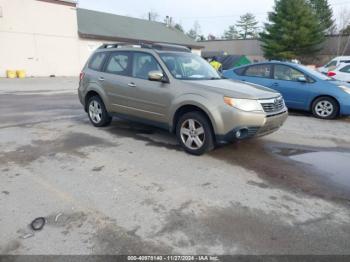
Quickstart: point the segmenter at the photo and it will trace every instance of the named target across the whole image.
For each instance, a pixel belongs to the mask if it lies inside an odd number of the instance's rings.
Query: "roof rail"
[[[187,52],[191,52],[191,49],[185,46],[177,45],[173,44],[155,43],[150,44],[148,43],[136,42],[134,43],[127,42],[123,43],[106,43],[101,45],[98,49],[120,48],[123,47],[137,47],[141,48],[152,49],[160,51],[172,51]]]

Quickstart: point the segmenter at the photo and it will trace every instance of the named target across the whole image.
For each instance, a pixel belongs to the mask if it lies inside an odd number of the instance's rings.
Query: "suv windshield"
[[[215,69],[206,61],[197,55],[190,53],[161,53],[160,56],[163,61],[166,65],[168,69],[171,73],[176,79],[187,80],[208,80],[221,79],[221,77]]]

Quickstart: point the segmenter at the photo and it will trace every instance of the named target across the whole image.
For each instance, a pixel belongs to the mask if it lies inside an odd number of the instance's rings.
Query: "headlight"
[[[340,85],[339,88],[340,88],[345,92],[349,94],[350,94],[350,88],[346,86]]]
[[[247,99],[239,99],[227,97],[224,97],[224,103],[228,105],[244,111],[253,112],[263,112],[263,109],[261,105],[257,100]]]

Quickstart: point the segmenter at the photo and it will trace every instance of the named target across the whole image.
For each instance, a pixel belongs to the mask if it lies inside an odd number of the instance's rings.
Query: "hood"
[[[189,80],[183,81],[189,84],[193,87],[204,88],[210,91],[222,94],[222,95],[234,98],[245,99],[267,99],[276,97],[280,95],[279,93],[271,89],[258,85],[231,80],[225,79],[220,80],[207,80],[191,81]]]
[[[336,80],[334,81],[329,81],[329,83],[330,83],[337,86],[337,87],[341,86],[345,86],[350,88],[350,84],[346,82]]]

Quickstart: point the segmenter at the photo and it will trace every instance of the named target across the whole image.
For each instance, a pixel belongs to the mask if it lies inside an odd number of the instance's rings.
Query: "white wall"
[[[102,41],[94,41],[80,40],[78,36],[76,10],[74,7],[49,3],[35,0],[0,0],[0,6],[2,10],[2,17],[0,17],[0,77],[5,76],[7,69],[22,69],[26,71],[28,76],[47,76],[51,75],[62,76],[69,76],[78,75],[83,65],[94,48],[102,44]]]
[[[69,6],[56,4],[34,0],[0,0],[0,77],[6,76],[6,70],[25,70],[28,76],[77,76],[88,58],[94,50],[106,41],[80,39],[78,35],[77,19],[76,8]],[[193,52],[200,54],[200,50],[193,50]]]

